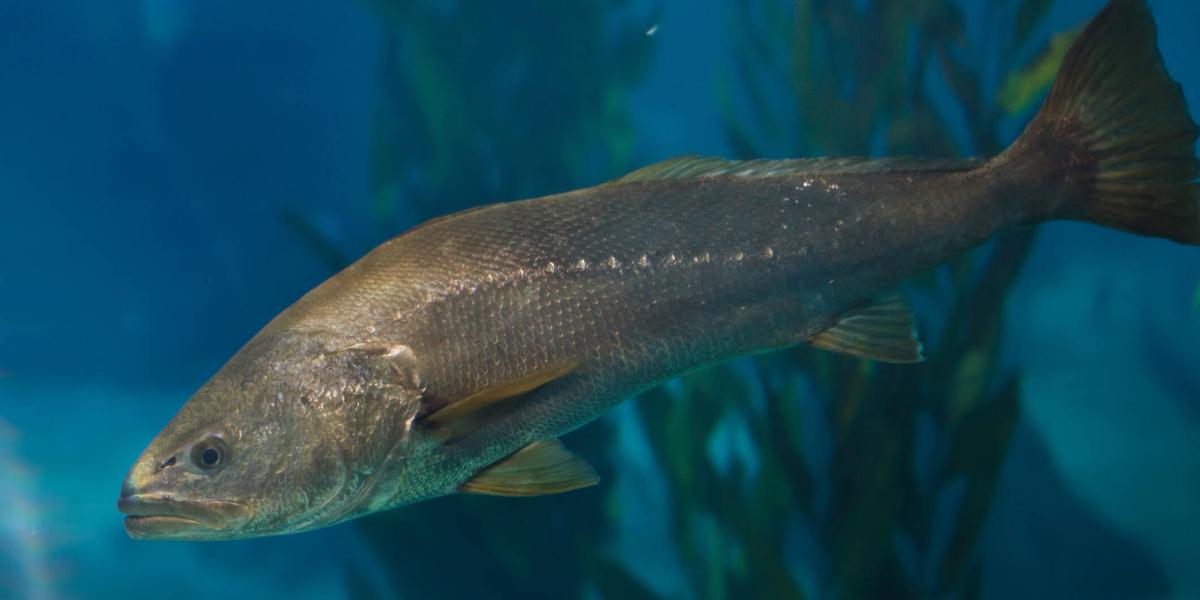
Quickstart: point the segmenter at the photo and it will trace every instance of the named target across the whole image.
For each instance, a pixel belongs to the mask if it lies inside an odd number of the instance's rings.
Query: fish
[[[483,206],[426,222],[382,244],[299,299],[269,322],[190,398],[137,459],[123,482],[118,502],[127,534],[136,539],[227,540],[311,531],[377,512],[456,493],[521,497],[561,493],[597,484],[597,472],[558,439],[635,395],[676,376],[741,356],[804,345],[883,362],[916,363],[923,357],[914,319],[900,284],[1001,233],[1051,220],[1075,220],[1200,246],[1200,170],[1194,149],[1198,130],[1157,49],[1156,26],[1144,0],[1112,0],[1086,27],[1067,53],[1042,107],[1011,146],[991,159],[841,158],[736,161],[688,156],[654,164],[595,187],[527,200]]]

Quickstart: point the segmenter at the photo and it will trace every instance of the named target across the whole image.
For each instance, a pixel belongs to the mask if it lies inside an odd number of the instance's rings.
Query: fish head
[[[331,524],[350,517],[366,499],[364,489],[370,482],[369,474],[396,444],[385,414],[379,411],[389,403],[375,396],[392,392],[370,368],[352,354],[331,352],[318,336],[293,335],[265,337],[260,333],[191,398],[142,453],[126,477],[118,503],[129,535],[136,539],[227,540],[297,532]]]

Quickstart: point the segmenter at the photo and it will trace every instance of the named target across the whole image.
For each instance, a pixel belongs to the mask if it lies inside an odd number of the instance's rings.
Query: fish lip
[[[189,518],[170,515],[147,515],[145,516],[127,516],[124,525],[127,535],[133,539],[167,539],[178,538],[182,533],[202,531],[210,528],[200,522]]]
[[[249,520],[250,512],[246,505],[237,501],[215,500],[182,500],[166,495],[144,494],[122,495],[118,502],[118,509],[127,516],[124,523],[127,534],[134,539],[210,539],[228,537]]]

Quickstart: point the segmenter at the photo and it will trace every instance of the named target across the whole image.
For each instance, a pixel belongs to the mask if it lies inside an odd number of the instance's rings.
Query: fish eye
[[[226,447],[222,440],[218,438],[212,437],[204,440],[193,447],[191,454],[192,462],[198,467],[205,470],[212,470],[221,466],[225,463],[228,452]]]

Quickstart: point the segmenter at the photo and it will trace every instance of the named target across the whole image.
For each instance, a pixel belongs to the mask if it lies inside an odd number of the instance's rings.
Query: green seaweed
[[[584,181],[616,175],[628,169],[634,133],[627,107],[628,91],[644,75],[652,49],[652,38],[643,34],[653,15],[639,15],[620,1],[590,0],[563,2],[552,0],[523,0],[516,2],[461,2],[448,9],[441,3],[417,0],[370,0],[385,23],[380,64],[380,88],[372,139],[373,153],[372,204],[378,219],[391,225],[402,203],[422,219],[487,202],[517,199],[568,189]],[[509,21],[515,13],[534,20],[513,28]]]
[[[1031,248],[1034,234],[1026,231],[1007,235],[913,285],[935,309],[921,320],[941,335],[927,340],[928,362],[920,367],[875,364],[802,348],[754,360],[751,379],[727,365],[685,377],[675,392],[661,387],[637,402],[657,458],[670,480],[673,531],[696,597],[712,598],[769,592],[772,597],[836,596],[871,597],[977,596],[983,583],[977,546],[1020,410],[1020,375],[1001,370],[1003,300]],[[958,4],[949,0],[875,1],[865,11],[848,2],[797,0],[788,28],[788,2],[741,2],[732,16],[738,59],[721,97],[729,143],[740,156],[889,154],[930,155],[992,154],[1002,147],[998,132],[1006,121],[1020,118],[1046,92],[1069,36],[1059,36],[1026,64],[1009,64],[1008,59],[1025,46],[1050,1],[1019,2],[1012,32],[987,48],[968,47]],[[711,435],[723,418],[744,422],[761,456],[756,472],[720,472],[705,452]],[[821,427],[829,439],[823,460],[805,449],[802,432]],[[809,538],[803,564],[784,564],[789,537]],[[703,536],[717,536],[720,547],[736,549],[742,560],[702,552]],[[929,78],[941,78],[958,110],[947,110],[937,102]],[[1002,72],[988,73],[981,57],[994,52]],[[763,407],[728,400],[763,395]],[[781,80],[790,82],[789,101],[779,102]],[[983,83],[991,78],[1006,82],[994,93]]]
[[[1056,34],[1052,37],[1043,49],[1039,52],[1038,57],[1025,67],[1012,71],[1000,89],[997,100],[1000,108],[1010,114],[1022,114],[1036,105],[1056,74],[1058,67],[1078,32]]]

